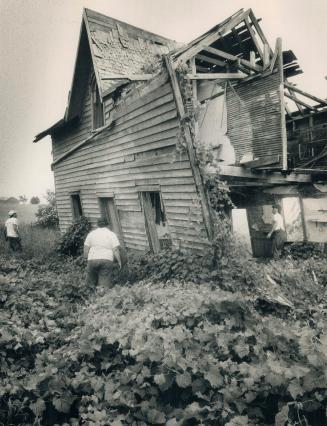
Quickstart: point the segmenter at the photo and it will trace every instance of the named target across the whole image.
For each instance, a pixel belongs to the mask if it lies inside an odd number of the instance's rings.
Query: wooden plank
[[[255,160],[249,161],[242,163],[242,167],[243,166],[247,168],[254,168],[261,167],[274,164],[279,163],[280,159],[279,155],[271,155],[273,156],[268,156]]]
[[[223,67],[227,66],[226,65],[226,63],[220,60],[203,55],[199,54],[198,54],[194,57],[197,59],[201,61],[203,61],[212,64],[217,65]]]
[[[242,22],[244,18],[248,16],[248,11],[243,11],[236,14],[236,16],[231,19],[227,22],[217,31],[211,32],[205,37],[201,39],[194,45],[189,47],[182,53],[177,52],[176,55],[177,62],[172,65],[173,69],[176,69],[179,63],[189,60],[190,58],[194,56],[201,51],[205,47],[210,45],[217,40],[221,38],[228,32]]]
[[[288,98],[292,100],[297,104],[297,103],[303,106],[312,111],[316,111],[316,108],[308,104],[296,97],[292,95],[285,92],[284,95]]]
[[[243,73],[239,72],[240,73],[210,73],[190,74],[186,74],[186,78],[190,79],[191,80],[215,80],[219,79],[223,80],[240,79],[244,79],[247,75]]]
[[[52,167],[57,164],[64,159],[69,156],[74,152],[79,149],[86,144],[90,142],[98,135],[105,130],[112,126],[113,122],[111,122],[99,129],[87,139],[79,143],[60,156],[54,161],[53,162],[51,166]]]
[[[261,39],[263,44],[267,44],[269,46],[268,40],[266,38],[260,26],[258,21],[255,16],[251,8],[249,11],[249,17],[251,20],[258,34]],[[271,49],[270,50],[270,55],[273,56],[273,53]]]
[[[240,61],[241,64],[255,71],[261,72],[264,69],[260,66],[256,64],[242,58],[240,58],[234,55],[232,55],[223,51],[219,49],[208,46],[209,47],[204,47],[203,51],[204,50],[210,53],[215,54],[224,58],[231,61]]]
[[[146,81],[150,79],[156,75],[152,74],[108,74],[106,73],[101,75],[101,80],[111,80],[122,79],[126,79],[130,81]]]
[[[261,58],[263,59],[264,55],[262,50],[259,44],[255,33],[252,28],[251,24],[247,16],[244,21],[245,21],[246,26],[250,34],[258,52]]]
[[[200,197],[203,215],[206,226],[207,233],[210,240],[213,238],[213,229],[208,202],[204,189],[201,175],[199,170],[193,145],[192,137],[190,133],[190,129],[187,127],[185,130],[185,137],[188,154],[193,176],[195,181],[196,188],[199,193]],[[174,94],[177,108],[180,118],[185,115],[185,111],[183,102],[179,86],[176,75],[169,58],[165,56],[165,61],[167,69],[171,79]]]
[[[278,184],[291,182],[302,183],[308,183],[312,182],[311,176],[306,174],[301,174],[291,173],[285,176],[278,172],[271,172],[267,175],[265,172],[259,173],[258,171],[254,172],[250,170],[235,166],[230,166],[220,165],[220,175],[225,178],[232,177],[238,177],[246,179],[259,180],[263,182],[274,184]]]
[[[302,90],[301,90],[297,87],[296,86],[285,81],[284,84],[284,86],[292,90],[293,91],[298,93],[310,99],[315,101],[320,104],[326,105],[327,107],[327,101],[325,100],[312,95]]]
[[[268,44],[266,43],[264,43],[263,58],[263,68],[264,70],[268,68],[270,64],[270,48]]]

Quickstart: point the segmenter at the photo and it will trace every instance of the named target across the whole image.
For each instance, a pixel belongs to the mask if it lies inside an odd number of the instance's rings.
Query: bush
[[[59,220],[57,210],[55,206],[56,205],[40,205],[35,215],[37,219],[36,218],[35,224],[42,227],[47,228],[57,228],[59,224]]]
[[[89,221],[86,217],[82,216],[74,223],[70,226],[66,232],[62,236],[59,242],[57,247],[57,251],[60,255],[73,256],[78,256],[82,254],[83,250],[84,241],[87,235],[91,228],[91,225]]]

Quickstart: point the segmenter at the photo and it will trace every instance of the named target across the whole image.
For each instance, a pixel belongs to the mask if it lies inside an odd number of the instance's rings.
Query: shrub
[[[35,224],[42,227],[47,228],[57,228],[59,224],[59,220],[57,210],[55,206],[53,205],[40,205],[35,215],[37,219],[36,218]]]
[[[57,252],[62,255],[73,256],[77,256],[82,254],[84,241],[87,235],[91,228],[91,225],[89,221],[86,217],[82,216],[74,223],[70,226],[66,232],[62,236],[58,244],[57,248]]]

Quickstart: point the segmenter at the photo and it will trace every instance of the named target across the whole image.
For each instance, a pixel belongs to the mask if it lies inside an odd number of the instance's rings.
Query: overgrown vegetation
[[[177,255],[175,272],[180,279],[172,279],[172,269],[166,271],[164,262],[153,264],[154,256],[143,265],[149,274],[157,278],[133,284],[118,285],[111,289],[99,289],[95,296],[84,284],[84,273],[78,259],[64,262],[50,261],[46,264],[36,261],[0,260],[1,297],[0,374],[1,378],[0,423],[22,425],[129,425],[269,425],[324,425],[327,399],[327,378],[325,372],[327,360],[326,296],[327,270],[326,262],[321,260],[296,261],[288,259],[261,265],[251,259],[230,259],[219,276],[204,277],[194,284],[189,270],[190,265]],[[267,274],[276,282],[276,295],[287,295],[291,308],[265,298],[267,292],[271,294],[271,284],[267,279]]]
[[[62,235],[57,247],[57,252],[62,255],[71,256],[77,256],[82,254],[83,250],[83,244],[86,237],[91,228],[91,225],[89,221],[85,216],[81,216],[78,220],[73,223],[63,235]]]

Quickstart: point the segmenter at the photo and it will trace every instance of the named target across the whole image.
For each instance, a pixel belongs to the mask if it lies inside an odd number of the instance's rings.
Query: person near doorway
[[[100,218],[97,223],[98,227],[87,235],[84,245],[84,257],[87,258],[87,284],[94,288],[97,286],[104,286],[110,288],[112,285],[112,272],[115,260],[118,262],[120,270],[122,264],[119,249],[120,244],[116,234],[107,228],[108,223],[105,218]]]
[[[8,242],[9,246],[10,249],[14,252],[18,252],[22,251],[21,238],[19,232],[18,225],[17,212],[11,209],[8,213],[9,218],[6,220],[5,225],[5,237]]]
[[[280,258],[286,241],[286,235],[283,218],[281,214],[281,207],[277,204],[272,205],[272,227],[270,232],[268,233],[267,238],[271,239],[272,243],[272,254],[274,259]]]

